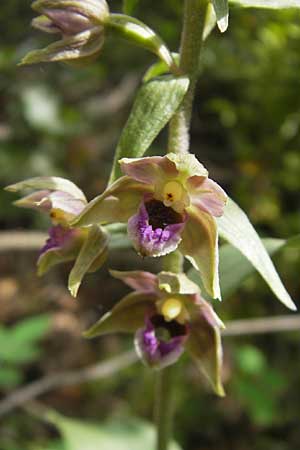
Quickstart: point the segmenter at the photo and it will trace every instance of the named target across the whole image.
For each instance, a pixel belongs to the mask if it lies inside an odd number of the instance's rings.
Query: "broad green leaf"
[[[252,264],[265,280],[279,300],[290,309],[295,310],[296,307],[281,281],[279,276],[267,251],[247,216],[233,200],[229,199],[224,211],[224,215],[217,219],[219,234],[222,237],[239,250]]]
[[[48,415],[50,421],[57,426],[63,437],[66,450],[135,450],[145,449],[150,450],[155,450],[155,428],[151,425],[138,419],[132,419],[124,418],[124,420],[114,420],[102,425],[98,425],[94,423],[89,423],[64,417],[56,413],[52,412]],[[169,450],[181,450],[177,444],[173,443],[169,446]]]
[[[132,15],[133,14],[135,9],[139,2],[139,0],[123,0],[123,10],[124,14]]]
[[[186,77],[180,77],[166,76],[151,80],[143,85],[140,89],[138,93],[128,120],[120,138],[116,152],[110,182],[111,183],[121,176],[121,171],[118,162],[122,157],[142,157],[153,141],[170,120],[182,101],[189,85],[189,79]]]
[[[231,3],[239,5],[245,7],[261,8],[270,9],[274,9],[295,8],[300,8],[300,0],[230,0]]]
[[[84,242],[69,276],[68,285],[69,290],[72,296],[76,297],[79,288],[83,278],[86,273],[92,271],[97,270],[106,260],[108,249],[108,236],[102,228],[94,224],[89,230],[89,234]]]
[[[217,25],[221,32],[225,32],[227,30],[228,26],[228,14],[229,16],[228,7],[228,0],[212,0],[212,4],[213,4],[217,20]]]

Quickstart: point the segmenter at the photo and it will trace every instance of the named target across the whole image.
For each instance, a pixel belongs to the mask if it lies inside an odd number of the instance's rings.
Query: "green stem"
[[[202,44],[202,40],[207,4],[207,0],[186,0],[184,6],[184,18],[180,50],[180,70],[189,76],[190,82],[189,88],[184,100],[178,112],[173,117],[170,123],[169,130],[169,136],[168,151],[178,153],[188,153],[190,144],[190,126],[195,89],[199,74],[199,61]]]
[[[184,11],[184,19],[181,39],[180,56],[180,67],[181,71],[189,76],[190,82],[189,88],[184,100],[179,110],[173,117],[169,126],[169,133],[168,150],[180,154],[186,154],[189,150],[190,136],[189,136],[193,102],[195,89],[199,74],[199,60],[202,41],[203,30],[207,5],[207,0],[185,0]],[[168,450],[171,433],[173,415],[174,413],[174,366],[170,366],[158,372],[156,383],[155,414],[157,429],[157,437],[156,450]],[[163,258],[163,269],[178,273],[182,271],[183,262],[183,258],[179,252],[175,252]]]

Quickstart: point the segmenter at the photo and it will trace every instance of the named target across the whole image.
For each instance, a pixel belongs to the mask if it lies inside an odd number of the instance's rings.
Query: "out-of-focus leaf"
[[[39,85],[35,85],[24,88],[22,92],[22,100],[24,113],[25,117],[31,126],[36,129],[52,133],[61,132],[63,129],[63,125],[60,118],[59,102],[57,97],[54,92],[51,92],[43,86]]]
[[[233,200],[229,199],[224,211],[224,215],[217,219],[219,232],[221,236],[240,251],[253,265],[265,280],[279,300],[290,309],[294,310],[297,308],[283,285],[281,280],[267,251],[247,216]]]
[[[123,10],[124,14],[132,15],[134,13],[135,9],[137,6],[139,2],[139,0],[123,0]]]
[[[212,4],[213,4],[217,20],[217,25],[221,32],[225,32],[227,30],[228,26],[228,14],[229,16],[228,7],[228,0],[212,0]]]
[[[38,346],[38,342],[46,333],[49,328],[50,322],[50,316],[46,315],[42,315],[25,320],[11,328],[9,327],[2,327],[0,330],[0,337],[2,342],[5,342],[5,345],[0,346],[0,363],[1,360],[11,364],[19,364],[31,361],[37,358],[40,354],[40,350]]]
[[[189,79],[186,77],[180,77],[166,76],[151,80],[142,86],[138,93],[128,120],[119,141],[115,156],[113,169],[111,174],[110,183],[114,181],[121,176],[121,171],[118,162],[122,157],[141,157],[146,151],[159,133],[169,121],[178,108],[184,97],[189,85]]]
[[[71,419],[53,412],[51,412],[48,417],[51,422],[56,425],[63,437],[66,450],[96,450],[140,450],[144,448],[148,450],[155,450],[155,428],[151,425],[143,421],[136,419],[126,419],[118,421],[111,421],[103,425],[98,425]],[[169,450],[181,450],[177,444],[173,443],[169,446]]]
[[[3,367],[3,365],[1,365],[0,372],[0,387],[11,388],[13,388],[22,383],[22,373],[18,369],[11,367]]]
[[[257,8],[274,9],[295,8],[300,8],[300,0],[229,0],[231,3],[239,5],[245,7],[252,7]]]

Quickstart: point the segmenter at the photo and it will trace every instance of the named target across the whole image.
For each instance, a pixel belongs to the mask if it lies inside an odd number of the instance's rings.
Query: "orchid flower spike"
[[[62,39],[50,45],[44,49],[33,51],[26,55],[20,64],[32,64],[44,62],[62,61],[82,65],[95,59],[101,51],[104,41],[104,26],[109,17],[109,9],[106,0],[35,0],[31,7],[41,15],[32,20],[32,26],[45,32],[54,34],[57,33],[62,35]]]
[[[108,333],[121,332],[135,332],[135,347],[138,354],[145,364],[156,369],[161,369],[176,362],[185,349],[190,355],[207,378],[217,394],[223,396],[224,392],[221,380],[222,352],[220,330],[225,327],[208,302],[203,299],[197,286],[183,274],[176,274],[169,272],[162,272],[157,275],[147,272],[138,271],[126,272],[110,271],[114,277],[121,280],[135,290],[118,302],[114,308],[103,316],[98,322],[85,332],[85,336],[90,338]]]
[[[76,296],[80,284],[85,273],[95,271],[103,264],[107,257],[108,239],[107,233],[100,227],[96,225],[89,228],[72,228],[70,222],[86,207],[87,203],[86,197],[83,193],[75,184],[68,180],[57,177],[36,177],[8,186],[6,190],[15,192],[29,189],[35,191],[15,202],[16,206],[34,209],[39,211],[48,215],[53,225],[49,229],[49,235],[44,245],[40,250],[37,265],[39,275],[43,275],[53,266],[59,263],[68,261],[75,260],[75,264],[69,276],[69,288],[73,296]]]
[[[73,223],[80,226],[84,226],[97,223],[110,223],[117,222],[128,223],[128,234],[136,250],[143,256],[163,256],[178,248],[192,263],[196,269],[200,271],[205,288],[210,296],[214,298],[220,298],[220,293],[218,271],[218,235],[215,217],[221,216],[227,199],[226,194],[218,184],[208,178],[208,172],[193,154],[177,155],[169,152],[165,157],[124,158],[120,162],[122,171],[125,175],[108,187],[104,193],[92,200]]]

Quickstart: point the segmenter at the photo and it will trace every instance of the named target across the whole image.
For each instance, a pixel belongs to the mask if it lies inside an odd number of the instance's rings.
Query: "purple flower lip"
[[[41,249],[39,253],[40,256],[47,252],[47,251],[55,249],[59,249],[63,247],[69,243],[74,235],[78,231],[71,229],[62,227],[61,225],[56,225],[58,226],[54,226],[50,227],[48,232],[49,236],[44,245]]]
[[[175,250],[181,240],[181,233],[185,225],[186,218],[172,209],[171,207],[167,207],[160,201],[151,198],[149,199],[146,197],[140,206],[138,213],[130,218],[128,222],[128,233],[137,251],[143,256],[161,256],[169,253]]]
[[[159,368],[163,368],[176,362],[184,350],[184,343],[187,339],[189,330],[187,326],[180,324],[174,320],[169,322],[166,322],[162,315],[156,314],[150,318],[146,318],[145,323],[145,327],[137,331],[135,341],[136,349],[138,353],[146,363],[153,367]]]

